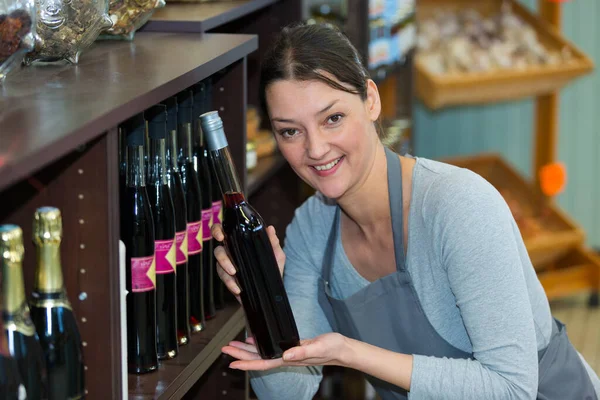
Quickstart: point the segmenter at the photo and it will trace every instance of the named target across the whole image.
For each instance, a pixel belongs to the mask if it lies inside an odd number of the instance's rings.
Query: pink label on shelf
[[[213,219],[212,224],[220,224],[222,221],[222,216],[223,218],[222,211],[222,201],[216,201],[212,203],[212,205]]]
[[[155,289],[155,257],[153,255],[146,257],[135,257],[131,258],[131,271],[132,291],[133,293],[150,291]]]
[[[187,223],[188,241],[188,255],[192,255],[200,253],[202,250],[202,221],[197,221],[199,222]]]
[[[203,235],[203,241],[207,241],[212,239],[211,230],[213,216],[212,209],[206,209],[202,211]]]
[[[179,232],[176,232],[176,264],[179,265],[186,263],[188,258],[188,250],[187,231],[183,231]]]
[[[175,255],[176,252],[173,239],[169,240],[159,240],[155,241],[155,252],[156,274],[165,274],[174,273],[176,268]]]

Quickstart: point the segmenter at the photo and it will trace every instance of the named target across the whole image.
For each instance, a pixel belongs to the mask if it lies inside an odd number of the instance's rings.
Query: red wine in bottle
[[[85,397],[85,385],[84,362],[81,337],[77,326],[76,319],[64,288],[60,254],[60,244],[62,240],[62,219],[60,210],[53,207],[43,207],[37,209],[34,214],[33,229],[33,241],[37,249],[37,263],[34,279],[33,291],[30,299],[31,315],[34,324],[44,353],[48,376],[48,396],[49,400],[70,399],[80,399]]]
[[[204,329],[203,287],[202,280],[203,271],[202,254],[203,237],[202,226],[202,196],[198,177],[194,167],[192,148],[192,115],[193,95],[191,91],[184,91],[179,93],[177,97],[178,105],[178,161],[181,173],[183,187],[186,194],[187,216],[188,263],[190,318],[190,325],[192,332],[198,332]]]
[[[255,339],[260,356],[265,359],[281,357],[284,351],[299,344],[299,335],[275,256],[262,218],[258,213],[246,200],[241,189],[230,153],[220,117],[215,110],[201,115],[202,126],[221,190],[224,195],[224,218],[222,222],[225,236],[225,246],[232,258],[233,263],[237,269],[236,277],[241,290],[240,295],[249,325]]]
[[[155,242],[157,334],[157,354],[159,360],[174,358],[178,352],[177,322],[176,267],[176,233],[174,207],[168,182],[165,151],[167,111],[165,105],[156,105],[145,111],[145,117],[148,122],[149,159],[147,189],[151,206],[154,226]]]
[[[188,265],[187,218],[187,211],[184,191],[178,163],[177,148],[177,100],[174,96],[163,102],[167,107],[167,118],[168,144],[166,150],[166,156],[168,183],[173,200],[175,216],[176,242],[176,270],[177,292],[177,328],[178,342],[180,346],[188,343],[191,335],[190,323]]]
[[[6,336],[9,353],[16,360],[19,374],[23,378],[28,397],[28,399],[47,399],[47,380],[44,356],[35,327],[30,317],[30,312],[26,300],[22,269],[22,263],[24,250],[23,243],[23,237],[21,228],[15,225],[1,225],[0,230],[0,263],[2,267],[2,308],[4,329],[0,333]]]
[[[17,361],[12,357],[9,351],[7,338],[3,335],[0,335],[0,399],[11,400],[27,400],[27,393],[20,374]],[[0,319],[0,332],[4,332],[5,330],[2,316]],[[0,309],[2,305],[0,296]]]
[[[156,339],[156,282],[154,226],[150,203],[146,188],[144,164],[144,145],[145,123],[143,115],[139,114],[126,122],[127,128],[127,157],[126,190],[121,207],[121,239],[126,247],[126,274],[127,342],[128,372],[138,374],[145,373],[156,370],[158,366]]]
[[[214,260],[211,230],[213,213],[212,211],[211,178],[208,163],[208,154],[205,147],[203,134],[199,118],[200,115],[206,111],[207,95],[206,86],[205,82],[201,82],[193,86],[194,91],[193,116],[194,117],[193,148],[194,166],[199,178],[202,195],[203,248],[202,254],[203,260],[203,297],[205,318],[208,320],[214,318],[216,313],[213,288]]]

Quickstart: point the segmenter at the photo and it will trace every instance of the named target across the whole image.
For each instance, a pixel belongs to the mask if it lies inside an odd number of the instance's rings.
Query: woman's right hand
[[[219,246],[214,249],[214,254],[217,261],[217,274],[231,293],[235,296],[237,300],[241,303],[239,295],[241,291],[234,276],[236,273],[236,269],[223,246]],[[267,233],[270,241],[273,248],[280,272],[283,275],[285,260],[285,254],[282,249],[274,227],[270,225],[267,229]],[[213,224],[211,231],[212,237],[221,243],[224,239],[224,233],[221,224]]]

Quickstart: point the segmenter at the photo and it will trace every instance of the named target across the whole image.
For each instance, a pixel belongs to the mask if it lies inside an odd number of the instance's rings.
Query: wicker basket
[[[558,259],[553,264],[549,265],[547,270],[538,273],[538,277],[545,291],[547,296],[550,300],[575,294],[581,292],[597,292],[600,288],[600,258],[591,250],[581,247],[577,247]]]
[[[547,49],[560,51],[566,49],[574,56],[569,62],[550,66],[533,66],[522,69],[466,73],[440,74],[431,73],[424,65],[417,52],[415,59],[416,81],[415,85],[417,97],[432,109],[437,109],[445,106],[490,103],[540,95],[552,92],[564,86],[570,81],[593,70],[594,66],[592,60],[572,44],[563,38],[551,25],[539,19],[527,9],[514,0],[506,0],[511,3],[513,12],[534,28],[540,41]],[[436,8],[456,10],[468,8],[476,10],[485,16],[495,14],[501,9],[502,0],[419,0],[417,7],[417,21],[421,21],[431,15]]]
[[[530,183],[526,180],[498,154],[492,153],[484,153],[475,156],[451,158],[442,160],[450,164],[469,169],[480,175],[494,186],[505,198],[515,215],[514,208],[518,207],[520,216],[515,216],[532,262],[536,270],[542,270],[550,263],[565,255],[570,250],[582,244],[585,239],[585,233],[576,223],[553,202],[548,200]]]

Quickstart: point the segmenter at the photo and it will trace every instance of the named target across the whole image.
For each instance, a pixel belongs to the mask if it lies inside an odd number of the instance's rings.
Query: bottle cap
[[[167,128],[168,132],[177,130],[177,116],[178,106],[176,97],[171,97],[162,102],[167,108]]]
[[[181,124],[191,123],[192,121],[193,92],[189,90],[181,92],[177,95],[178,109],[178,124],[183,125]]]
[[[24,253],[23,238],[22,230],[19,226],[10,224],[0,226],[0,257],[9,262],[22,262]]]
[[[200,117],[202,130],[203,130],[208,150],[218,150],[227,147],[228,143],[224,132],[222,120],[219,116],[218,111],[211,111],[201,115]]]
[[[148,133],[150,138],[157,139],[165,139],[166,137],[167,109],[166,105],[158,104],[151,107],[144,112],[145,119],[148,121]]]
[[[33,241],[37,244],[60,242],[62,237],[62,221],[60,209],[53,207],[41,207],[36,210],[34,214],[33,229]]]
[[[127,140],[127,146],[143,146],[144,144],[146,124],[143,113],[139,113],[127,120],[124,124]]]

